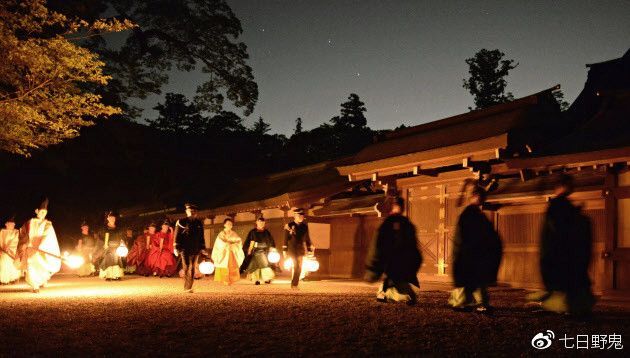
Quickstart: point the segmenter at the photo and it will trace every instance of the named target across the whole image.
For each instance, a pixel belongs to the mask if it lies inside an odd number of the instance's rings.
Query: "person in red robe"
[[[151,223],[141,236],[140,234],[134,242],[127,256],[127,272],[140,274],[142,275],[146,275],[150,274],[146,268],[145,262],[149,252],[149,247],[151,236],[155,234],[156,228],[156,223]]]
[[[151,271],[154,276],[167,277],[175,274],[177,270],[177,263],[173,254],[173,229],[168,219],[166,219],[162,225],[161,231],[152,236],[146,263],[147,268]]]

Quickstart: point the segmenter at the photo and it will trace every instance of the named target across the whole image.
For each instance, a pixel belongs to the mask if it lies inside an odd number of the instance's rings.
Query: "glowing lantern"
[[[120,257],[126,257],[128,253],[128,248],[123,244],[121,244],[116,250],[116,255]]]
[[[209,261],[204,261],[199,264],[199,270],[202,274],[207,275],[209,275],[213,273],[215,269],[215,267],[213,263]]]
[[[303,262],[305,270],[309,272],[316,272],[319,268],[319,263],[314,256],[306,256]]]
[[[70,255],[65,257],[65,262],[68,267],[72,269],[76,269],[83,265],[85,261],[83,257],[75,255]]]
[[[277,250],[276,250],[272,248],[268,254],[268,261],[273,264],[275,264],[279,262],[280,260],[280,255]]]
[[[288,258],[284,260],[284,262],[283,266],[285,270],[289,270],[292,269],[293,265],[293,262],[291,258]]]

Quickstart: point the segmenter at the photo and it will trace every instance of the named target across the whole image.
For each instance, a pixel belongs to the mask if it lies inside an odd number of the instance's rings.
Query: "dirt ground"
[[[0,287],[0,356],[296,356],[361,356],[406,355],[457,356],[464,355],[489,356],[526,356],[547,353],[555,355],[595,354],[626,354],[630,327],[630,309],[599,303],[591,320],[577,320],[554,314],[534,313],[524,307],[524,290],[501,288],[491,289],[491,301],[497,308],[493,315],[452,311],[446,304],[449,287],[443,284],[423,283],[418,306],[375,302],[376,286],[357,281],[329,280],[302,282],[299,291],[290,290],[287,278],[276,280],[270,285],[256,286],[244,280],[229,288],[214,282],[209,277],[195,282],[195,294],[183,294],[183,281],[178,278],[149,278],[129,276],[120,282],[105,282],[95,278],[78,278],[68,275],[58,275],[38,294],[31,293],[25,284]],[[580,335],[621,335],[624,350],[568,349],[559,340],[566,334],[568,338]],[[551,330],[557,335],[551,347],[539,352],[530,345],[535,334]]]

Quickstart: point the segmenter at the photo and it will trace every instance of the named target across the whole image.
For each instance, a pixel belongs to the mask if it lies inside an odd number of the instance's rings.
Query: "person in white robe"
[[[45,285],[52,276],[60,270],[61,266],[61,259],[59,246],[56,234],[51,221],[45,219],[48,211],[48,199],[44,199],[38,209],[35,210],[36,217],[29,220],[23,225],[20,231],[20,241],[18,247],[18,251],[20,254],[22,271],[24,271],[27,284],[31,286],[34,293],[38,293],[41,287]]]
[[[19,243],[19,231],[15,227],[15,221],[14,217],[11,217],[6,220],[4,229],[0,230],[0,284],[9,284],[20,279],[21,273],[16,264],[18,241]]]
[[[222,282],[227,285],[231,285],[240,279],[240,273],[239,269],[244,259],[244,253],[242,249],[242,241],[238,234],[232,230],[233,222],[231,218],[224,219],[224,229],[218,234],[214,244],[211,257],[215,266],[215,281]]]

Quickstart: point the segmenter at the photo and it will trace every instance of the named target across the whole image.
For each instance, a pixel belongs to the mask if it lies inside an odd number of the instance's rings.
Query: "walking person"
[[[545,214],[541,236],[540,259],[540,269],[545,291],[528,297],[539,303],[544,310],[575,315],[589,315],[595,302],[591,289],[591,284],[588,271],[592,253],[592,230],[590,219],[582,213],[581,208],[572,204],[568,197],[574,192],[574,180],[569,174],[562,174],[554,185],[554,198],[550,200]]]
[[[271,248],[275,248],[275,242],[270,232],[265,227],[266,223],[264,217],[260,216],[256,222],[256,227],[249,232],[246,242],[249,244],[244,249],[251,258],[247,267],[246,270],[249,279],[258,285],[262,282],[269,284],[275,275],[268,260],[268,255]]]
[[[227,217],[224,221],[224,229],[218,234],[214,244],[211,257],[215,266],[215,273],[214,280],[223,283],[227,285],[231,285],[240,279],[240,273],[239,268],[244,259],[244,255],[242,247],[242,241],[236,232],[232,230],[233,226],[233,219]]]
[[[161,231],[156,233],[152,238],[148,255],[146,260],[146,264],[149,270],[154,276],[165,277],[169,277],[175,274],[177,269],[177,263],[173,254],[173,229],[168,219],[165,219],[161,226]]]
[[[108,281],[120,281],[124,275],[124,268],[122,260],[117,251],[120,246],[124,244],[125,234],[117,222],[118,217],[118,213],[114,211],[109,211],[106,215],[106,222],[105,226],[101,231],[99,235],[104,244],[103,247],[104,251],[99,266],[99,277]]]
[[[20,271],[16,266],[17,250],[19,239],[19,230],[15,229],[15,219],[13,215],[5,220],[5,227],[0,232],[0,284],[9,284],[18,280],[21,275]]]
[[[286,225],[285,226],[285,235],[283,249],[283,255],[285,258],[289,257],[293,263],[293,269],[291,285],[291,289],[297,289],[299,282],[302,269],[303,258],[307,251],[311,252],[315,249],[309,235],[308,225],[305,221],[305,212],[302,208],[293,209],[294,213],[294,220]]]
[[[185,206],[186,217],[178,220],[175,225],[174,239],[175,247],[181,256],[182,264],[182,268],[184,272],[184,292],[193,293],[193,283],[195,274],[195,270],[200,254],[205,247],[203,226],[203,222],[197,217],[197,206],[188,202]]]
[[[46,197],[35,211],[36,217],[29,220],[23,225],[20,231],[20,241],[18,245],[18,251],[20,252],[21,266],[23,271],[25,271],[25,279],[28,285],[30,285],[34,293],[38,293],[41,288],[49,281],[53,274],[57,273],[61,267],[61,259],[59,246],[56,234],[51,221],[47,220],[48,206],[49,202]]]
[[[83,257],[83,263],[77,270],[77,274],[81,277],[86,277],[91,276],[97,271],[93,262],[95,254],[97,241],[94,235],[90,231],[89,224],[84,220],[81,224],[80,228],[81,230],[81,234],[77,241],[76,249],[77,253]]]
[[[404,207],[404,198],[397,197],[392,200],[389,216],[383,222],[378,229],[372,243],[367,259],[365,279],[369,282],[376,282],[384,275],[383,283],[377,294],[377,301],[382,302],[393,301],[397,302],[402,301],[410,305],[417,304],[417,296],[415,291],[419,289],[417,274],[422,262],[422,256],[418,246],[415,226],[403,215]]]
[[[467,197],[467,205],[459,217],[456,226],[453,247],[453,279],[455,287],[449,299],[449,303],[455,310],[471,310],[475,309],[479,312],[487,312],[490,308],[488,286],[496,283],[498,270],[502,255],[502,245],[498,234],[494,229],[493,225],[481,209],[486,199],[486,190],[478,185],[476,181],[467,181],[463,187],[458,206],[462,205],[464,198]]]

